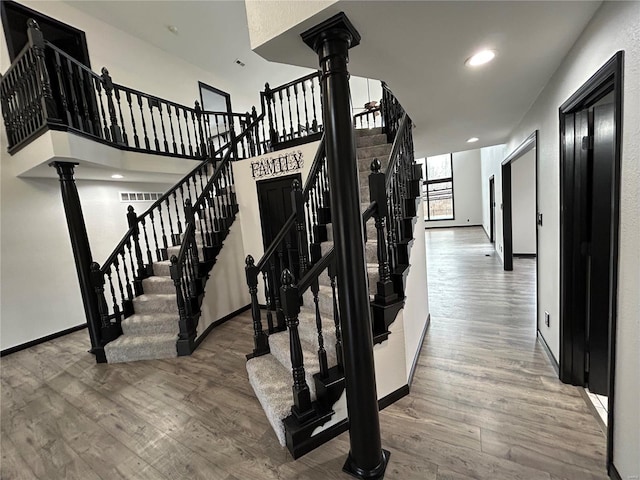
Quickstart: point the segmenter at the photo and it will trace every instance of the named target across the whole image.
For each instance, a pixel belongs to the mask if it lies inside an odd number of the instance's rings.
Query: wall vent
[[[155,201],[159,199],[164,193],[150,192],[120,192],[120,202],[144,202]]]

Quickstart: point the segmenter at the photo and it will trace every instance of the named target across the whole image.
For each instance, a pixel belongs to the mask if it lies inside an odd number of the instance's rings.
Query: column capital
[[[340,12],[332,17],[309,29],[301,34],[302,41],[312,49],[317,52],[323,40],[335,37],[336,39],[341,37],[347,40],[349,49],[360,44],[361,37],[359,33],[348,18],[344,12]]]
[[[55,168],[61,180],[73,180],[75,166],[79,165],[79,162],[55,161],[48,164],[51,167]]]

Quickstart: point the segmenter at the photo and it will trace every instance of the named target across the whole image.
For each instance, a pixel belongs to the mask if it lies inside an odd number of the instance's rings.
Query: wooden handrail
[[[270,89],[270,93],[276,92],[287,89],[287,88],[292,86],[296,84],[300,84],[307,80],[318,77],[320,74],[318,70],[309,74],[287,83]]]
[[[303,189],[303,194],[306,198],[315,181],[315,179],[321,167],[321,162],[325,154],[325,135],[323,132],[320,142],[321,142],[317,151],[316,152],[312,165]]]
[[[409,117],[405,112],[398,128],[389,157],[390,161],[386,171],[386,181],[385,186],[388,190],[391,184],[392,178],[389,172],[392,172],[396,165],[397,164],[399,155],[398,155],[403,135],[406,129],[409,122]]]

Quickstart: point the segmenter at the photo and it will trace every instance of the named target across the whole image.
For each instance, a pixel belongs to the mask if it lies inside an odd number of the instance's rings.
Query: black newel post
[[[51,162],[50,166],[55,167],[60,179],[61,191],[74,258],[91,342],[91,351],[96,357],[97,363],[107,363],[101,337],[101,320],[96,293],[91,281],[91,271],[92,257],[81,205],[74,177],[74,167],[79,163],[71,162]]]
[[[118,144],[124,144],[120,127],[118,122],[115,105],[113,99],[113,92],[114,88],[112,80],[107,68],[103,67],[101,71],[101,77],[106,96],[110,122],[110,132],[112,141]]]
[[[254,258],[249,254],[245,261],[246,265],[245,269],[247,282],[249,289],[251,300],[251,308],[254,332],[254,350],[252,354],[247,355],[247,359],[249,359],[270,353],[267,335],[263,331],[260,308],[257,296],[258,288],[258,282],[259,270],[255,265]]]
[[[360,210],[360,192],[355,140],[350,103],[349,73],[347,69],[349,48],[359,44],[360,36],[346,16],[341,13],[301,34],[303,41],[317,52],[320,62],[327,163],[331,188],[330,193],[337,270],[339,279],[338,291],[342,330],[343,356],[348,412],[350,423],[350,452],[343,468],[345,472],[362,479],[383,479],[390,452],[382,450],[380,432],[373,351],[373,344],[364,243],[364,234]]]
[[[27,23],[27,30],[28,42],[32,47],[35,57],[35,69],[37,86],[38,90],[37,94],[40,99],[40,106],[42,113],[42,118],[45,122],[49,121],[60,122],[55,101],[53,97],[53,93],[49,74],[45,60],[45,46],[43,34],[37,22],[33,19],[29,19]]]

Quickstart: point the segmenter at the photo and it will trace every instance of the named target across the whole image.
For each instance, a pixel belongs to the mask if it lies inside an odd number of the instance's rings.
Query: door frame
[[[489,238],[491,243],[495,243],[495,176],[491,175],[489,178],[489,203],[490,229]]]
[[[511,164],[516,160],[536,147],[535,164],[535,176],[536,186],[535,193],[536,215],[538,215],[539,208],[538,203],[538,151],[537,147],[538,139],[538,130],[535,130],[511,153],[504,159],[501,165],[502,187],[502,201],[503,209],[502,213],[503,231],[503,255],[504,271],[513,271],[513,262],[512,201],[512,191]],[[538,251],[538,229],[536,225],[536,256]],[[537,278],[539,277],[536,265],[536,272]],[[536,298],[538,291],[538,286],[536,286]]]
[[[585,328],[578,325],[584,319],[574,318],[570,314],[577,299],[567,294],[567,272],[573,272],[574,262],[565,245],[567,231],[573,228],[575,221],[573,203],[568,201],[569,196],[573,195],[572,181],[564,175],[564,169],[568,160],[565,156],[565,116],[588,108],[609,93],[613,92],[615,113],[614,150],[612,192],[613,204],[612,208],[610,274],[609,333],[609,402],[607,428],[607,470],[610,475],[613,469],[613,458],[615,375],[617,316],[618,243],[619,231],[621,146],[622,138],[623,76],[624,52],[620,50],[610,59],[566,101],[559,107],[560,131],[560,284],[560,379],[566,383],[579,384],[575,379],[584,378],[584,372],[576,372],[571,359],[576,348],[585,352],[587,339],[573,332]]]
[[[77,60],[82,63],[91,70],[91,66],[85,32],[61,21],[25,6],[12,0],[2,0],[0,7],[0,15],[3,26],[6,44],[9,57],[12,62],[20,52],[19,48],[14,43],[9,32],[9,22],[6,11],[7,7],[14,10],[18,10],[37,21],[42,26],[43,23],[53,24],[61,30],[65,30],[75,35],[77,35],[80,41],[80,51],[82,58]],[[25,23],[24,27],[26,32],[27,27]]]
[[[229,93],[219,89],[198,80],[198,87],[201,106],[204,111],[204,106],[202,92],[203,89],[209,90],[226,98],[227,113],[232,113],[231,97]]]

